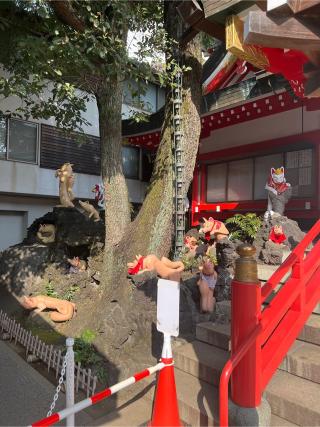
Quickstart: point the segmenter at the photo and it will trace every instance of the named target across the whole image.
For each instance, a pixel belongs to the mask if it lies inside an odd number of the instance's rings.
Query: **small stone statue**
[[[202,226],[199,230],[199,236],[203,235],[207,241],[213,240],[218,241],[224,238],[229,235],[229,232],[226,227],[224,223],[214,219],[211,217],[207,220],[206,218],[202,218],[201,222]]]
[[[67,260],[70,265],[69,273],[80,273],[86,271],[87,265],[86,261],[82,260],[78,257],[74,257],[71,259],[68,258]]]
[[[95,200],[98,206],[101,210],[105,209],[105,192],[103,184],[97,184],[93,187],[92,191],[95,195]]]
[[[209,259],[205,258],[199,267],[200,273],[200,277],[197,283],[201,296],[200,300],[200,304],[202,312],[208,312],[212,313],[214,311],[215,301],[214,292],[217,281],[217,274],[214,263]]]
[[[56,171],[55,176],[59,178],[59,192],[60,202],[62,207],[74,207],[73,201],[75,197],[74,196],[72,190],[74,183],[74,176],[71,163],[66,163],[61,166],[61,168]]]
[[[55,241],[56,228],[54,224],[40,224],[39,229],[37,233],[37,237],[42,243],[46,244],[50,243],[54,243]]]
[[[270,241],[276,244],[283,244],[286,240],[287,238],[283,231],[283,229],[281,225],[274,225],[271,230],[270,234],[269,235],[269,241]]]
[[[237,256],[234,243],[229,238],[229,232],[224,223],[216,220],[210,217],[207,221],[204,217],[200,222],[202,225],[199,231],[209,243],[213,241],[215,246],[215,251],[218,265],[217,267],[218,277],[215,289],[215,297],[218,302],[225,299],[230,299],[231,289],[231,281],[234,274],[234,263]]]
[[[22,306],[27,309],[31,310],[35,309],[36,314],[46,309],[50,309],[54,310],[50,315],[51,320],[55,322],[63,322],[71,319],[75,314],[76,309],[76,305],[69,301],[63,300],[42,295],[32,297],[24,297],[21,302]]]
[[[93,205],[92,205],[87,201],[84,202],[80,200],[79,199],[79,203],[82,208],[89,214],[89,218],[93,217],[94,218],[94,222],[96,222],[100,221],[100,217],[99,212],[95,209]]]
[[[267,191],[268,195],[268,205],[267,210],[264,215],[264,219],[267,220],[276,214],[282,216],[284,212],[286,203],[288,202],[292,194],[292,188],[290,184],[286,182],[284,174],[284,168],[283,166],[277,169],[271,167],[270,175],[265,187]]]

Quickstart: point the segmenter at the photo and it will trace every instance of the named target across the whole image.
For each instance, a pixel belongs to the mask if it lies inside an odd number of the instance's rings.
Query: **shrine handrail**
[[[229,381],[232,373],[242,359],[251,348],[255,342],[261,332],[261,327],[259,324],[252,332],[247,339],[233,356],[228,360],[223,369],[220,377],[219,390],[219,403],[220,425],[222,427],[228,427],[228,394]]]
[[[320,298],[320,240],[314,245],[305,258],[305,251],[320,234],[320,219],[315,224],[280,267],[270,278],[261,290],[261,301],[263,303],[287,273],[292,269],[291,275],[286,281],[279,292],[275,296],[268,307],[264,311],[257,314],[257,324],[249,335],[232,355],[222,370],[219,387],[219,408],[220,426],[228,427],[228,405],[229,381],[234,370],[253,348],[257,348],[259,362],[256,366],[256,375],[260,396],[295,339]]]
[[[287,258],[272,275],[267,282],[263,287],[261,293],[262,303],[266,300],[271,293],[283,278],[296,263],[302,261],[306,251],[308,247],[313,241],[320,233],[320,220],[318,220],[300,243],[296,247]],[[307,262],[308,257],[311,253],[311,251],[306,258]],[[318,242],[316,246],[318,246]]]

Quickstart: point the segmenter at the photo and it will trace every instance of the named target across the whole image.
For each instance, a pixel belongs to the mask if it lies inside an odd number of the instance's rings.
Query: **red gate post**
[[[236,261],[236,265],[235,276],[231,286],[231,356],[235,353],[256,327],[258,325],[261,314],[261,285],[258,279],[257,268],[257,263],[254,257],[256,250],[252,245],[246,244],[242,244],[237,249],[239,257]],[[257,339],[253,345],[234,370],[231,377],[231,400],[238,406],[246,408],[254,408],[259,406],[261,402],[261,347]]]

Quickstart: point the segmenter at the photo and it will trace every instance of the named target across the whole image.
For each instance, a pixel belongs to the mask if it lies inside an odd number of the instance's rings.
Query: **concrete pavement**
[[[26,426],[39,419],[45,417],[53,399],[55,388],[51,383],[27,363],[4,342],[0,340],[0,426]],[[93,420],[86,412],[82,412],[76,416],[76,425],[88,426],[93,425]],[[56,406],[57,411],[65,407],[65,396],[62,392]],[[64,425],[63,421],[60,425]]]

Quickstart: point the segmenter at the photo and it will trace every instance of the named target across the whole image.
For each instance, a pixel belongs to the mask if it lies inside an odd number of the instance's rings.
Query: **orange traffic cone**
[[[182,427],[182,424],[180,420],[177,398],[173,363],[171,347],[169,351],[163,351],[163,356],[165,354],[172,357],[162,357],[161,361],[166,365],[159,373],[155,394],[154,404],[152,418],[149,427]]]

